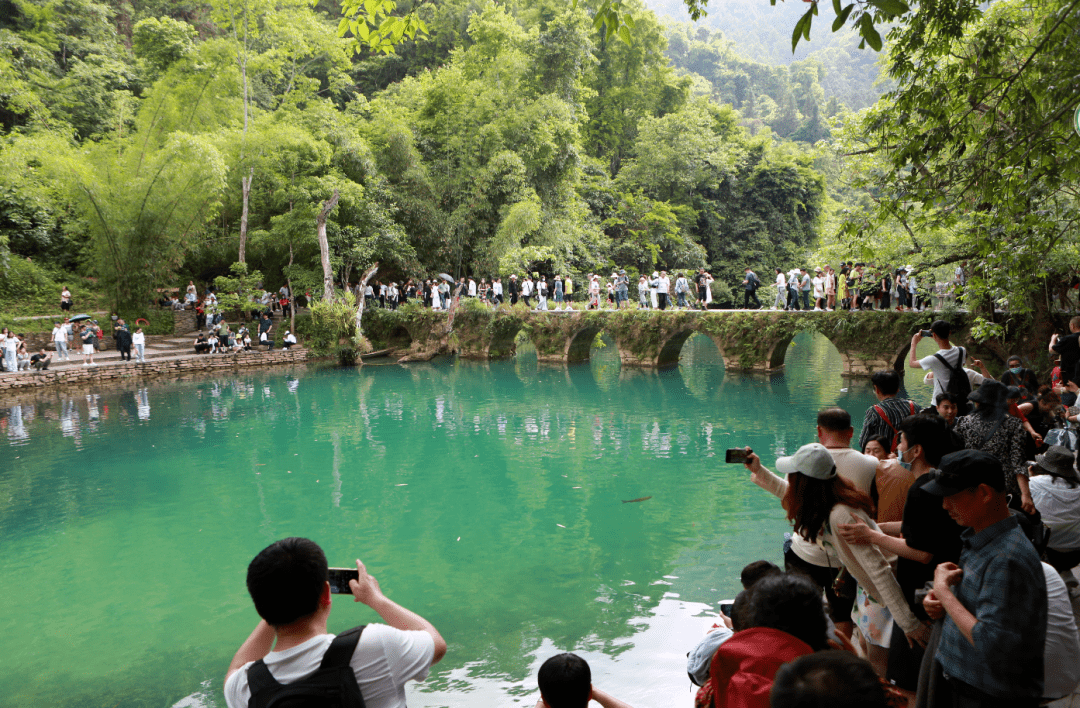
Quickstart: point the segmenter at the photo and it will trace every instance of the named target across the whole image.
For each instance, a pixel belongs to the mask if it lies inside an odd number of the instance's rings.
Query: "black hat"
[[[923,491],[936,496],[950,496],[964,490],[986,484],[998,491],[1005,491],[1005,476],[1000,460],[985,451],[967,449],[945,455],[941,460],[940,469],[933,471],[931,481],[922,487]]]
[[[992,380],[984,380],[980,387],[968,394],[968,400],[982,404],[986,404],[990,407],[1004,406],[1007,399],[1007,387],[1000,382]]]
[[[1080,481],[1074,466],[1074,452],[1063,446],[1050,446],[1046,453],[1035,456],[1034,468],[1056,476]]]

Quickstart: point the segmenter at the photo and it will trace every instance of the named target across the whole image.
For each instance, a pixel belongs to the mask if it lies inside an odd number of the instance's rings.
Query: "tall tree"
[[[330,213],[336,206],[340,198],[339,190],[335,189],[332,195],[322,206],[316,218],[317,238],[320,250],[321,262],[323,273],[323,299],[328,302],[332,301],[334,296],[333,273],[330,260],[329,246],[327,238],[326,227],[327,219]]]
[[[1066,271],[1075,248],[1076,225],[1080,223],[1080,159],[1069,119],[1080,100],[1080,89],[1071,63],[1061,59],[1060,51],[1076,43],[1079,0],[1042,0],[1034,3],[1007,0],[991,5],[984,13],[960,3],[976,17],[962,37],[930,32],[933,19],[916,16],[892,34],[888,70],[899,86],[859,120],[857,128],[847,131],[843,151],[853,155],[872,153],[883,156],[882,170],[867,174],[867,181],[882,197],[871,221],[852,220],[850,229],[896,219],[913,235],[942,229],[958,234],[952,246],[921,256],[930,265],[967,260],[975,262],[966,302],[980,309],[983,335],[1001,332],[994,315],[997,306],[1005,305],[1014,313],[1045,313],[1049,306],[1045,278],[1049,273]],[[913,236],[913,252],[922,252],[922,244]]]

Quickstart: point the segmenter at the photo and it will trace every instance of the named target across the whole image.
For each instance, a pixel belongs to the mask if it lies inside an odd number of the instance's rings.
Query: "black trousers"
[[[785,571],[799,573],[809,577],[813,582],[824,590],[829,605],[830,615],[834,623],[851,622],[851,613],[854,603],[854,596],[849,598],[837,595],[833,587],[833,582],[839,572],[839,568],[824,567],[811,564],[801,558],[791,550],[790,541],[784,543],[784,551]]]

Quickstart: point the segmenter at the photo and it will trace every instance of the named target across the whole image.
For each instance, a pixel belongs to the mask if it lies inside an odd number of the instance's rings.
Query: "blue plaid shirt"
[[[946,674],[992,696],[1003,698],[1038,698],[1042,696],[1044,669],[1043,657],[1047,622],[1047,595],[1044,574],[1038,557],[1030,542],[1023,534],[1015,518],[1009,517],[977,533],[969,528],[962,533],[964,548],[958,562],[963,571],[962,581],[952,589],[959,600],[978,620],[973,630],[974,646],[964,637],[951,617],[946,617],[936,656]]]

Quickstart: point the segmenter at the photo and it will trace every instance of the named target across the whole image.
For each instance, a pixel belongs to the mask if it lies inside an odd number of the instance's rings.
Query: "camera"
[[[927,329],[923,329],[925,330],[920,330],[920,336],[924,338],[928,338],[932,337],[932,331]]]

